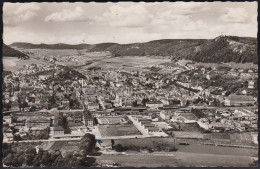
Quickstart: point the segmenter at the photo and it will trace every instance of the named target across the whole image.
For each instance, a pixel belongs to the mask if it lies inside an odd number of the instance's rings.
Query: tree
[[[92,157],[87,157],[84,155],[80,160],[79,162],[80,166],[89,167],[93,166],[95,163],[96,159]]]
[[[13,134],[13,140],[16,141],[21,141],[22,139],[20,135],[19,134],[15,134],[14,136]]]
[[[112,148],[114,145],[115,141],[112,139],[111,138],[111,142]]]
[[[88,133],[84,135],[80,142],[80,149],[83,150],[84,154],[88,154],[92,153],[95,148],[96,144],[96,142],[95,135],[93,135]]]
[[[121,152],[127,150],[127,148],[122,146],[122,144],[118,144],[114,146],[114,148],[117,152]]]
[[[8,166],[12,165],[12,161],[14,157],[13,158],[13,154],[9,153],[11,154],[9,154],[3,159],[3,163]]]
[[[257,167],[258,165],[258,160],[253,160],[253,162],[249,164],[249,167]]]
[[[142,101],[142,104],[145,105],[147,101],[148,103],[149,99],[148,98],[144,98]]]

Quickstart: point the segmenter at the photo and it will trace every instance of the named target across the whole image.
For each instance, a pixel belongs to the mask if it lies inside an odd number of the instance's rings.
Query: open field
[[[46,64],[46,63],[42,61],[37,59],[31,58],[27,60],[22,60],[17,58],[9,57],[4,57],[3,60],[3,67],[4,71],[14,71],[22,69],[26,64]]]
[[[203,138],[203,134],[199,132],[191,131],[193,132],[183,131],[174,131],[174,133],[175,137],[180,138],[191,138],[202,139]]]
[[[224,139],[230,140],[230,134],[228,133],[212,133],[208,134],[204,134],[204,138],[206,139],[215,140],[226,140]]]
[[[258,67],[258,65],[257,64],[249,63],[236,63],[232,62],[226,63],[205,63],[197,62],[199,63],[195,63],[195,65],[200,65],[204,67],[219,67],[217,66],[229,67],[237,69],[248,69],[252,68],[257,69]]]
[[[251,162],[252,164],[252,160],[251,157],[246,156],[226,155],[205,154],[192,153],[188,152],[177,152],[176,154],[176,158],[177,158],[181,161],[177,161],[179,162],[180,166],[187,166],[210,167],[222,166],[223,167],[248,167]]]
[[[252,161],[252,157],[257,157],[257,150],[255,149],[227,147],[212,146],[206,145],[192,144],[190,145],[177,145],[178,151],[176,152],[166,152],[140,153],[138,154],[131,151],[127,151],[124,155],[110,155],[104,154],[97,158],[98,164],[102,160],[112,160],[117,163],[121,164],[122,167],[156,167],[169,166],[173,167],[180,166],[231,166],[237,166],[244,167],[249,165]],[[144,141],[144,139],[129,139],[127,140],[115,140],[115,143],[120,143],[124,146],[134,146],[141,145],[149,147],[151,141]],[[150,138],[156,140],[161,138]],[[167,137],[163,139],[166,141]],[[147,142],[149,144],[143,144]]]
[[[165,138],[155,137],[153,138],[149,138],[133,139],[127,139],[115,140],[115,144],[123,144],[121,145],[130,147],[133,146],[142,147],[153,148],[157,145],[159,144],[163,145],[167,145],[169,147],[175,147],[176,145],[176,144],[173,138]]]
[[[102,137],[115,136],[119,136],[136,135],[141,135],[141,133],[132,125],[102,125],[98,126],[98,128]]]
[[[191,144],[186,146],[180,145],[178,147],[178,152],[194,153],[199,154],[205,154],[222,155],[239,156],[247,156],[251,157],[255,156],[258,150],[256,149],[243,148],[227,147],[215,146],[207,145]]]
[[[172,167],[185,166],[185,167],[196,166],[200,167],[205,166],[213,167],[214,166],[222,166],[245,167],[249,165],[252,161],[251,157],[247,156],[234,155],[212,154],[201,153],[181,152],[178,152],[171,153],[161,153],[161,155],[158,153],[137,154],[135,153],[127,153],[124,155],[111,155],[103,154],[97,158],[96,162],[99,163],[103,160],[114,160],[112,161],[121,165],[121,167],[164,167],[168,166]],[[171,154],[173,155],[166,155]]]
[[[227,133],[214,133],[204,134],[204,139],[207,139],[211,141],[209,142],[222,143],[236,145],[254,145],[253,140],[253,138],[250,132],[246,132],[242,133],[231,133],[233,134]]]
[[[178,166],[177,163],[178,160],[174,157],[170,156],[150,156],[132,155],[101,155],[99,158],[98,156],[96,162],[99,163],[100,163],[101,160],[112,160],[117,163],[121,164],[121,167],[132,167],[130,166],[139,167],[157,167],[174,166]]]
[[[136,56],[125,56],[127,57],[122,57],[106,58],[102,60],[96,62],[92,64],[87,66],[81,67],[81,69],[86,69],[90,67],[99,67],[103,69],[104,70],[113,70],[117,69],[128,70],[133,70],[138,71],[136,70],[145,71],[149,71],[151,70],[144,68],[166,62],[170,62],[170,59],[160,58],[155,58]]]

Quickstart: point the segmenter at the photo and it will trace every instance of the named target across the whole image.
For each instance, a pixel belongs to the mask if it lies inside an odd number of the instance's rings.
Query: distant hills
[[[92,45],[86,44],[71,45],[67,44],[60,43],[58,44],[35,44],[20,42],[17,42],[13,43],[9,46],[14,47],[26,49],[75,49],[80,50],[87,49],[87,50],[91,48]]]
[[[198,62],[214,63],[223,62],[237,62],[242,63],[249,62],[258,63],[257,50],[257,39],[255,38],[240,37],[230,36],[220,36],[214,39],[168,39],[158,40],[142,43],[123,44],[111,43],[104,43],[92,45],[88,44],[71,45],[65,44],[55,44],[51,45],[43,44],[17,43],[10,44],[13,47],[28,49],[33,49],[37,48],[44,49],[85,49],[91,52],[95,52],[110,51],[114,57],[123,56],[166,56],[171,57],[172,60],[185,59],[192,60]]]
[[[29,59],[29,56],[23,53],[8,46],[4,44],[3,45],[2,47],[3,57],[15,57],[21,59]]]

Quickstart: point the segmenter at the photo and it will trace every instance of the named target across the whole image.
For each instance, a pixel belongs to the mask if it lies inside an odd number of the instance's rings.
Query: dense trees
[[[122,45],[113,43],[99,44],[92,48],[90,51],[110,51],[114,57],[123,56],[171,56],[173,61],[177,59],[187,59],[192,60],[198,62],[214,63],[227,62],[237,62],[241,63],[250,62],[258,63],[257,50],[257,38],[245,38],[230,36],[222,36],[214,39],[208,40],[203,40],[199,39],[189,40],[188,39],[184,40],[172,39],[151,41],[146,43],[136,44],[130,44]],[[231,44],[230,42],[234,42]]]
[[[205,118],[206,117],[204,113],[203,114],[202,110],[196,109],[191,109],[191,113],[192,113],[198,118]]]
[[[83,152],[86,154],[90,154],[94,152],[93,151],[95,148],[96,144],[96,140],[94,135],[88,133],[81,139],[80,144],[80,149],[84,151]]]
[[[9,144],[5,143],[3,145],[3,163],[8,166],[18,167],[23,166],[23,167],[34,166],[40,167],[49,166],[62,167],[66,166],[71,167],[82,166],[89,167],[95,165],[95,158],[87,156],[96,151],[96,141],[95,136],[90,134],[86,134],[82,139],[79,146],[81,150],[78,152],[62,154],[62,152],[58,150],[56,151],[45,151],[39,148],[36,152],[35,144],[25,145],[27,143],[13,143]]]
[[[4,58],[5,57],[15,57],[23,59],[28,59],[29,57],[29,56],[25,54],[10,47],[4,44],[3,43],[3,47],[2,49]]]
[[[70,128],[68,126],[68,121],[66,116],[65,116],[60,112],[57,118],[57,120],[55,120],[54,126],[60,126],[64,129],[64,133],[67,134],[71,132]]]
[[[48,139],[49,137],[50,128],[48,126],[46,129],[38,131],[34,133],[32,132],[34,131],[29,131],[26,135],[25,137],[22,137],[23,139],[34,140]]]

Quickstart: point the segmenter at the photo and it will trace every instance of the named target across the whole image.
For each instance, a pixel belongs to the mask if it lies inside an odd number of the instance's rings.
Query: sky
[[[77,44],[81,43],[94,44],[108,42],[113,42],[125,44],[129,43],[144,42],[160,39],[209,39],[214,38],[220,35],[227,35],[247,37],[257,37],[257,2],[158,2],[148,3],[142,2],[136,3],[132,2],[108,3],[81,3],[4,3],[3,8],[3,21],[4,25],[3,32],[3,43],[10,44],[14,42],[43,43],[51,44],[58,43]]]

